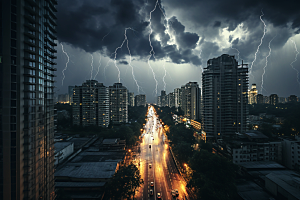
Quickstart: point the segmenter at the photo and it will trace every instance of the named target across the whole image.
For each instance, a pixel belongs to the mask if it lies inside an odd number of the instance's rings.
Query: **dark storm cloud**
[[[172,9],[179,9],[183,11],[187,11],[190,15],[190,19],[193,19],[195,23],[203,25],[208,25],[212,22],[217,21],[216,19],[220,19],[227,20],[228,24],[230,22],[231,27],[234,27],[241,22],[246,21],[251,15],[259,13],[263,8],[263,12],[269,14],[264,17],[276,26],[286,26],[287,23],[292,22],[293,28],[298,29],[300,26],[300,15],[299,8],[300,4],[299,1],[265,0],[226,0],[228,1],[221,0],[217,0],[203,1],[199,2],[198,0],[185,0],[184,3],[180,0],[173,0],[164,2]],[[232,23],[233,22],[239,22],[237,23]]]
[[[128,65],[128,62],[123,60],[118,62],[121,64]]]
[[[221,22],[219,21],[215,21],[214,25],[212,26],[216,28],[217,28],[221,26]]]
[[[132,28],[127,30],[126,34],[129,42],[129,46],[131,55],[137,57],[138,59],[145,60],[149,58],[151,49],[149,42],[149,31],[150,33],[149,23],[150,11],[154,9],[155,1],[146,4],[146,0],[118,0],[104,1],[89,0],[85,1],[63,0],[58,4],[58,41],[69,44],[76,48],[79,48],[91,53],[93,52],[100,51],[111,58],[115,57],[114,53],[117,47],[120,47],[125,38],[124,34],[126,28]],[[190,62],[194,64],[200,62],[196,62],[193,54],[184,56],[180,54],[182,50],[187,48],[194,49],[199,38],[197,34],[188,32],[184,32],[185,27],[177,20],[175,24],[171,24],[176,31],[176,39],[178,47],[173,49],[171,54],[164,51],[170,40],[170,35],[166,32],[167,22],[162,11],[164,12],[162,7],[157,6],[155,11],[151,13],[151,28],[152,30],[151,41],[155,54],[155,58],[151,56],[151,59],[163,59],[169,57],[177,63],[186,63]],[[125,42],[123,47],[117,51],[116,59],[124,59],[129,53]],[[177,58],[171,58],[172,55],[176,55]],[[189,59],[193,56],[193,62]]]

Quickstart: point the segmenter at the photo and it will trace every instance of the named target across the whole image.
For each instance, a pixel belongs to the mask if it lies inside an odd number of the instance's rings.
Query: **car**
[[[150,194],[152,197],[153,193],[153,190],[151,188],[150,190]]]
[[[153,167],[152,166],[152,164],[149,164],[149,168]]]
[[[174,190],[177,198],[179,195],[178,189],[177,189]]]
[[[159,193],[157,193],[157,198],[161,198],[161,194]]]

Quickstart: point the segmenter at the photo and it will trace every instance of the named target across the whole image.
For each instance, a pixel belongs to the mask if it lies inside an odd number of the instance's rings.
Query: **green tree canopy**
[[[190,166],[193,170],[192,179],[189,181],[188,186],[190,189],[194,191],[198,198],[205,200],[218,200],[222,199],[227,200],[236,199],[235,173],[238,167],[225,158],[215,154],[209,152],[205,150],[201,150],[194,153],[194,154],[190,161]]]
[[[124,198],[131,199],[135,193],[135,192],[144,182],[141,178],[140,172],[138,168],[132,163],[126,166],[121,166],[119,170],[113,175],[112,180],[108,183],[107,188],[107,197],[109,198],[118,200]]]

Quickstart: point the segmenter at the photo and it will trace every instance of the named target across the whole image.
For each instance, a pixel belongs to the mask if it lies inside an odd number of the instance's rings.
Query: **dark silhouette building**
[[[297,96],[295,95],[291,95],[288,97],[288,101],[291,102],[297,102],[298,100]]]
[[[264,96],[261,94],[257,94],[256,99],[257,104],[263,104],[264,102]]]
[[[233,135],[237,132],[245,132],[247,124],[248,108],[248,68],[243,65],[238,65],[238,62],[234,58],[234,56],[223,54],[222,56],[208,60],[207,65],[202,74],[202,85],[203,119],[203,128],[208,136],[213,136],[216,138],[221,138],[224,136],[228,136]]]
[[[270,98],[270,103],[271,105],[275,105],[278,104],[278,95],[276,94],[271,94],[269,98]]]
[[[57,0],[4,0],[0,2],[0,106],[0,199],[7,200],[36,200],[40,199],[51,200],[55,198],[54,175],[54,79],[56,52],[55,48],[57,39],[56,34],[56,11]]]

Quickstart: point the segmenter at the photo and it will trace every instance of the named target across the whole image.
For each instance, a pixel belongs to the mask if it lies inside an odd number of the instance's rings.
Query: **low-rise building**
[[[54,164],[56,165],[60,163],[74,152],[74,143],[72,142],[57,142],[54,144],[55,150],[55,162]]]
[[[268,137],[261,133],[262,132],[252,130],[251,132],[247,132],[244,134],[239,134],[237,139],[226,142],[226,147],[229,154],[231,155],[233,163],[238,164],[245,162],[262,161],[276,161],[280,163],[282,162],[282,144],[280,140],[276,141],[270,141]]]
[[[294,137],[296,138],[284,138],[282,142],[283,150],[283,155],[284,155],[283,159],[283,163],[287,168],[292,169],[300,170],[300,137],[298,136]]]

